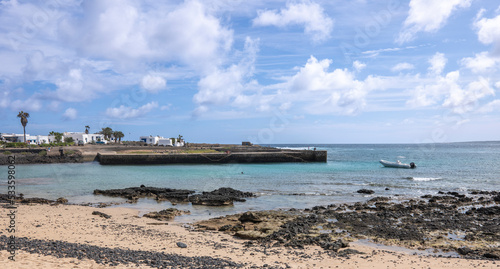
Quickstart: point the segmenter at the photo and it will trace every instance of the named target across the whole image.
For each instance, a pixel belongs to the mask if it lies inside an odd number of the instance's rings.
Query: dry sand
[[[405,252],[391,251],[352,242],[350,248],[366,253],[343,258],[329,256],[327,252],[318,247],[308,247],[304,250],[281,248],[273,248],[266,251],[260,246],[245,247],[244,241],[222,233],[208,231],[202,232],[192,230],[184,225],[172,222],[167,225],[151,225],[162,222],[146,218],[139,218],[136,210],[121,208],[106,208],[98,209],[90,207],[71,205],[19,205],[16,215],[16,237],[26,237],[32,239],[55,240],[106,247],[169,253],[187,256],[207,256],[229,260],[237,263],[246,264],[246,269],[255,266],[261,267],[265,265],[295,268],[433,268],[500,268],[500,262],[480,260],[470,260],[455,258],[443,258],[414,255]],[[112,267],[99,264],[92,260],[79,260],[75,258],[59,258],[17,251],[15,262],[8,260],[8,251],[0,251],[0,268],[105,268]],[[0,235],[12,235],[6,231],[9,222],[7,208],[0,208]],[[129,265],[120,265],[113,268],[151,268],[146,266]],[[113,216],[108,219],[92,214],[96,210]],[[187,244],[188,248],[178,248],[177,241]]]

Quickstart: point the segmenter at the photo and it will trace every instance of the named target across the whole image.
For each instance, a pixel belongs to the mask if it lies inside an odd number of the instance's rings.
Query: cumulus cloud
[[[77,114],[78,114],[76,109],[72,108],[68,108],[63,114],[63,118],[67,120],[73,120],[77,118]]]
[[[291,25],[300,25],[304,27],[304,31],[306,34],[311,36],[314,42],[320,42],[329,38],[334,26],[334,20],[329,17],[324,11],[324,10],[319,4],[307,1],[300,3],[287,3],[286,8],[279,10],[262,10],[258,11],[258,16],[253,21],[253,26],[274,26],[282,28]]]
[[[228,104],[232,102],[242,95],[244,91],[256,83],[250,79],[253,74],[255,58],[258,51],[258,41],[247,37],[245,44],[245,48],[243,52],[244,57],[240,61],[238,64],[234,64],[226,68],[215,70],[201,79],[198,83],[199,92],[194,95],[193,101],[200,106],[195,114],[205,113],[210,105],[221,105]]]
[[[156,76],[149,74],[145,76],[142,79],[140,84],[142,88],[151,93],[156,93],[160,91],[161,90],[166,88],[166,80],[160,76]]]
[[[111,118],[123,119],[127,119],[136,118],[144,116],[154,109],[158,107],[158,103],[156,102],[150,102],[138,108],[126,107],[128,106],[121,105],[120,107],[114,108],[107,108],[105,115]]]
[[[391,71],[396,72],[400,72],[406,70],[411,70],[415,68],[414,65],[411,64],[406,62],[402,62],[404,63],[399,63],[392,67],[391,70]]]
[[[417,33],[422,32],[428,32],[432,33],[436,32],[444,26],[453,12],[459,9],[471,7],[470,6],[472,0],[448,0],[444,1],[424,0],[411,0],[409,4],[410,9],[408,16],[405,21],[402,29],[396,41],[400,43],[408,42],[414,40]]]
[[[80,15],[77,19],[69,18],[63,21],[61,29],[70,43],[88,56],[114,60],[126,64],[140,60],[147,62],[164,61],[178,61],[195,69],[200,70],[210,69],[220,63],[225,53],[231,48],[233,40],[233,31],[221,25],[220,21],[214,16],[210,14],[202,3],[197,1],[187,1],[177,6],[165,5],[151,1],[147,6],[142,6],[136,2],[124,0],[116,0],[106,1],[92,0],[82,3],[84,17]]]
[[[461,60],[461,64],[475,73],[482,73],[495,68],[498,63],[500,62],[500,58],[496,57],[494,57],[487,52],[482,52],[478,54],[477,55],[476,53],[474,57],[468,57],[464,58]]]
[[[460,114],[465,113],[471,111],[476,108],[477,102],[481,99],[485,97],[494,95],[494,90],[490,86],[488,81],[484,78],[480,77],[479,79],[468,84],[462,88],[458,87],[453,87],[448,90],[450,90],[443,103],[443,107],[449,108],[452,112]]]
[[[328,113],[352,115],[359,113],[365,105],[365,97],[368,91],[363,82],[356,80],[354,74],[346,69],[336,69],[332,71],[328,70],[333,61],[329,59],[325,59],[318,61],[315,57],[311,56],[303,68],[302,66],[299,71],[287,81],[287,87],[291,92],[295,92],[300,99],[294,101],[307,100],[311,101],[307,109],[309,113],[316,114],[323,114]]]
[[[437,75],[441,74],[447,62],[447,58],[445,57],[443,53],[440,53],[438,52],[432,56],[429,60],[430,65],[429,70],[432,73]]]
[[[366,66],[366,64],[356,60],[356,61],[353,62],[353,68],[358,72],[359,72],[365,68]]]
[[[483,17],[485,10],[481,10],[476,17],[474,24],[476,28],[479,41],[484,44],[494,44],[495,48],[495,53],[500,55],[500,15],[490,19]]]
[[[422,83],[413,90],[413,97],[407,101],[407,105],[413,108],[420,107],[425,107],[439,104],[443,107],[447,108],[454,113],[460,114],[469,112],[475,109],[480,100],[488,96],[493,96],[495,93],[487,79],[480,77],[476,80],[469,83],[464,82],[461,80],[459,71],[448,72],[445,76],[440,76],[434,77],[426,83]]]

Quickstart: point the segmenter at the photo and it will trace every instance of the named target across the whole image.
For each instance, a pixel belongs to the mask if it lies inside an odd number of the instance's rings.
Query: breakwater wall
[[[179,154],[97,154],[97,160],[103,165],[126,165],[163,164],[198,164],[231,163],[267,163],[290,162],[327,162],[327,151],[315,151],[305,150],[303,151],[260,152],[231,153]]]

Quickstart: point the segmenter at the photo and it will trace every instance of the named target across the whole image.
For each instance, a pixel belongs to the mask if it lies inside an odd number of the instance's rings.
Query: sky
[[[51,132],[83,132],[88,124],[92,133],[108,126],[125,134],[124,140],[137,140],[143,135],[174,137],[182,135],[187,142],[228,143],[252,142],[258,144],[295,143],[415,143],[500,140],[500,2],[492,0],[382,0],[378,1],[358,0],[286,0],[129,1],[125,0],[60,0],[42,1],[0,0],[0,133],[23,133],[17,113],[22,110],[30,114],[26,133],[45,135]]]

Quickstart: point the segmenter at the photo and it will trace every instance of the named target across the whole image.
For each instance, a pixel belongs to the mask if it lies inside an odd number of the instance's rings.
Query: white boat
[[[391,162],[383,160],[378,161],[385,167],[398,168],[403,168],[410,169],[416,168],[416,166],[412,161],[410,164],[402,163],[398,160],[397,162]]]

